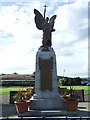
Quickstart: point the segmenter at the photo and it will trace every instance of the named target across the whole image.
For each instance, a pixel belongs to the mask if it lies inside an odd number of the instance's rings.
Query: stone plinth
[[[37,53],[36,58],[36,65],[35,82],[35,95],[32,97],[30,105],[30,109],[33,110],[55,110],[53,109],[57,110],[64,109],[64,106],[63,99],[58,92],[57,76],[56,61],[56,56],[54,51],[53,48],[49,47],[48,48],[40,47]]]

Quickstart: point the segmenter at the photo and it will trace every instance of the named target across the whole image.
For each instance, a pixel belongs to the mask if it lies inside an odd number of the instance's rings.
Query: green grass
[[[72,86],[73,89],[78,90],[84,89],[84,95],[86,95],[90,94],[90,86]],[[60,86],[61,88],[65,88],[70,89],[70,86]]]
[[[0,87],[0,94],[7,96],[9,96],[11,90],[12,91],[25,90],[28,88],[30,88],[30,85],[29,87],[23,86],[25,87],[21,86],[12,86],[10,87]]]
[[[0,94],[7,96],[9,96],[11,90],[12,91],[25,90],[28,88],[30,88],[30,86],[26,87],[27,86],[22,87],[24,86],[19,87],[21,86],[12,86],[10,87],[0,87]],[[84,95],[86,95],[90,94],[90,86],[73,86],[73,89],[76,89],[81,90],[79,89],[84,89]],[[69,89],[71,87],[67,86],[60,86],[61,88],[65,88]]]

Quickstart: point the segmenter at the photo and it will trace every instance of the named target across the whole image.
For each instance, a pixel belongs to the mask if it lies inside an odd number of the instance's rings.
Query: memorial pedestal
[[[37,50],[36,60],[36,64],[35,81],[35,93],[33,97],[31,98],[30,109],[33,110],[59,110],[64,109],[64,104],[63,99],[58,92],[57,74],[56,63],[56,56],[54,51],[53,48],[49,47],[40,47],[38,51]]]

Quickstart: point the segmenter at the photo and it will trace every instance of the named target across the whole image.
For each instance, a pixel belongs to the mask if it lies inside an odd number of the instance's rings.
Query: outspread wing
[[[36,27],[40,30],[42,30],[44,22],[45,21],[42,15],[38,10],[34,9],[35,19]]]
[[[56,18],[56,15],[53,15],[50,19],[49,21],[51,29],[51,31],[55,31],[55,29],[53,29],[54,25],[54,22]]]

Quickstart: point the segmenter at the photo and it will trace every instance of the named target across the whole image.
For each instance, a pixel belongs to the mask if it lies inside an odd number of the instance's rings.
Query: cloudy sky
[[[60,75],[71,76],[76,77],[80,76],[81,77],[87,77],[88,75],[88,1],[90,0],[26,0],[26,2],[23,1],[25,0],[0,0],[0,74],[5,73],[15,73],[13,72],[30,74],[35,71],[35,65],[36,53],[38,49],[42,44],[42,31],[37,29],[34,22],[34,8],[38,9],[43,15],[44,8],[43,7],[45,3],[48,7],[47,6],[46,16],[50,17],[55,14],[57,16],[54,27],[56,31],[52,33],[52,46],[54,49],[56,54],[57,64],[57,74]]]

